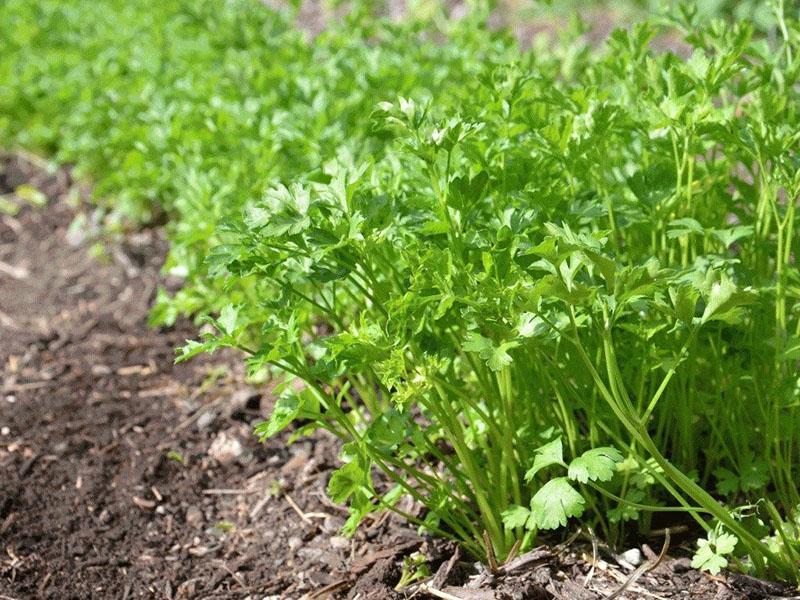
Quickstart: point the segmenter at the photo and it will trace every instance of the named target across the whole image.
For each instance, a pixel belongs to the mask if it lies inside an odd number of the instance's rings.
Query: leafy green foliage
[[[543,529],[554,529],[566,525],[568,518],[573,517],[580,517],[584,511],[585,500],[570,484],[566,478],[560,477],[549,480],[531,499],[531,520],[536,527]]]
[[[569,478],[585,484],[589,481],[608,481],[612,479],[615,471],[616,464],[624,458],[618,451],[613,448],[604,447],[588,450],[571,462],[568,469],[568,474]]]
[[[798,573],[793,544],[756,534],[706,490],[717,490],[730,504],[768,500],[778,507],[770,519],[785,538],[800,503],[798,346],[800,314],[796,213],[800,194],[800,25],[778,2],[771,18],[772,36],[761,36],[746,22],[708,22],[686,7],[659,24],[643,23],[613,32],[604,47],[591,51],[579,42],[521,51],[506,33],[491,31],[478,13],[456,20],[388,22],[363,7],[312,40],[281,15],[252,0],[160,2],[9,0],[0,5],[0,45],[0,134],[3,146],[19,145],[53,155],[93,180],[108,225],[120,228],[165,218],[173,246],[164,269],[184,283],[173,295],[161,290],[152,320],[161,325],[192,314],[205,328],[182,349],[179,360],[227,346],[244,351],[251,374],[272,373],[283,391],[259,435],[269,438],[303,418],[296,435],[321,427],[342,439],[344,464],[329,480],[332,499],[349,503],[348,534],[373,510],[395,510],[429,531],[457,539],[474,555],[505,558],[515,543],[581,516],[617,542],[625,535],[624,522],[652,510],[694,504],[693,517],[725,533],[705,541],[697,561],[708,570],[725,567],[733,536],[755,571],[790,578]],[[683,35],[686,54],[656,50],[655,37]],[[425,506],[422,516],[399,509],[402,494]]]
[[[563,465],[563,451],[561,438],[559,437],[551,442],[541,447],[536,450],[533,465],[525,474],[526,481],[530,481],[542,469],[552,465]]]
[[[693,567],[705,570],[715,575],[728,565],[728,561],[726,556],[731,554],[734,550],[739,540],[731,533],[711,531],[706,539],[702,539],[698,541],[698,549],[693,558],[692,563]]]
[[[349,497],[359,491],[364,482],[364,471],[358,463],[354,461],[347,463],[332,474],[328,485],[327,492],[333,501],[341,503],[346,501]]]
[[[531,511],[527,508],[514,505],[505,510],[502,514],[503,522],[506,528],[513,529],[527,527],[531,516]],[[535,527],[535,523],[531,524]]]
[[[541,487],[532,498],[530,504],[530,509],[520,506],[513,506],[503,512],[503,522],[507,529],[525,528],[535,531],[541,529],[545,530],[554,529],[565,526],[571,517],[580,517],[584,512],[586,502],[582,495],[571,485],[566,477],[558,477],[550,480]]]
[[[279,396],[275,403],[269,420],[261,423],[257,426],[256,431],[262,441],[273,436],[284,429],[299,416],[304,406],[303,398],[300,395],[288,390]]]

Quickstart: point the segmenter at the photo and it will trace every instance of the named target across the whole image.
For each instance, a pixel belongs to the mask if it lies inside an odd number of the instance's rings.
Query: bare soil
[[[86,599],[400,598],[413,596],[474,600],[507,599],[688,598],[721,600],[778,597],[785,588],[739,576],[711,577],[691,569],[687,557],[666,558],[656,565],[658,549],[642,546],[644,566],[636,570],[608,549],[579,540],[563,547],[539,548],[493,573],[459,554],[451,544],[426,539],[390,516],[378,516],[350,540],[338,534],[347,512],[325,500],[324,488],[337,460],[338,444],[323,433],[287,446],[289,434],[260,445],[252,434],[254,424],[270,413],[269,386],[246,385],[237,355],[224,353],[173,366],[174,348],[197,331],[193,323],[181,322],[173,328],[154,330],[145,325],[157,285],[171,285],[159,272],[167,246],[161,229],[142,230],[98,246],[86,189],[72,181],[67,171],[50,168],[31,157],[11,156],[0,159],[0,193],[13,200],[20,185],[32,185],[50,201],[45,208],[25,207],[15,216],[0,213],[0,363],[3,372],[0,399],[0,600],[31,598]],[[426,554],[433,579],[396,593],[405,558],[418,551]]]

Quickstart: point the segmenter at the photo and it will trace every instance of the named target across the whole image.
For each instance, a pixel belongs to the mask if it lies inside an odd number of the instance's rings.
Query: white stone
[[[632,548],[624,552],[621,556],[624,560],[630,564],[635,567],[639,566],[642,562],[642,554],[640,550],[636,548]]]
[[[212,443],[208,451],[209,455],[221,464],[226,465],[234,462],[243,455],[244,449],[241,443],[238,439],[223,432],[220,432]]]

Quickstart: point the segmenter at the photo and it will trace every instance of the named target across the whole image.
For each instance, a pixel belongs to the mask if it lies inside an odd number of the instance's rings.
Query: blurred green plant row
[[[173,244],[164,270],[185,278],[180,292],[159,295],[152,321],[168,325],[184,314],[207,323],[204,333],[181,350],[180,360],[227,345],[244,351],[252,375],[269,373],[283,381],[273,415],[257,431],[266,438],[298,421],[293,438],[323,427],[343,440],[342,467],[330,478],[329,496],[349,505],[348,533],[371,511],[391,509],[427,531],[457,539],[477,557],[503,560],[533,544],[540,532],[583,522],[614,544],[663,522],[662,511],[695,524],[701,536],[694,564],[715,573],[726,566],[796,581],[800,564],[800,282],[795,218],[800,194],[800,26],[795,5],[772,4],[761,35],[746,20],[710,21],[687,6],[613,33],[602,48],[543,40],[522,52],[509,34],[486,27],[486,11],[475,8],[466,18],[389,21],[363,9],[351,11],[312,39],[283,15],[252,0],[76,1],[5,1],[0,8],[0,143],[50,155],[92,181],[110,230],[164,221]],[[681,38],[682,54],[651,50],[651,42],[666,35]]]

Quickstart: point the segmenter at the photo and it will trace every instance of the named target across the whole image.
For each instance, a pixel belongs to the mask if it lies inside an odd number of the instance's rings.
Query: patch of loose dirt
[[[36,159],[6,158],[0,160],[0,194],[12,195],[22,183],[31,185],[51,200],[45,209],[24,208],[17,216],[0,216],[0,364],[3,368],[0,401],[0,598],[106,599],[151,598],[183,599],[346,598],[456,597],[468,600],[557,598],[566,600],[603,598],[619,589],[633,574],[613,554],[601,555],[592,569],[591,546],[575,544],[564,551],[539,549],[494,574],[455,554],[454,546],[424,539],[392,517],[378,516],[349,541],[338,534],[347,512],[325,500],[324,489],[337,457],[337,442],[322,433],[287,447],[285,437],[258,444],[252,434],[253,424],[270,412],[269,391],[245,385],[238,355],[224,353],[173,366],[173,349],[195,331],[184,321],[171,329],[153,330],[145,326],[166,247],[161,230],[146,230],[105,246],[105,254],[96,259],[91,228],[72,225],[76,217],[92,223],[81,204],[86,196],[64,171],[49,170]],[[666,560],[631,584],[619,598],[670,598],[725,599],[766,597],[782,590],[753,580],[712,578],[691,569],[686,559]],[[393,590],[403,572],[403,559],[416,551],[426,554],[433,577],[425,583],[434,593],[416,587],[402,595]],[[645,547],[644,561],[656,556]]]
[[[121,244],[109,244],[104,259],[93,258],[88,251],[93,242],[69,226],[77,213],[67,200],[71,183],[63,171],[50,176],[19,158],[3,164],[0,194],[27,182],[53,198],[46,210],[27,209],[0,222],[0,320],[0,362],[3,376],[0,414],[0,592],[15,598],[236,598],[281,593],[295,597],[346,578],[352,543],[336,536],[347,514],[320,499],[337,454],[333,440],[322,435],[289,447],[281,439],[258,445],[251,428],[269,409],[262,391],[244,385],[239,356],[229,354],[173,366],[174,348],[193,333],[192,325],[184,322],[169,330],[154,331],[146,326],[148,307],[153,299],[166,246],[159,230],[139,232]]]

